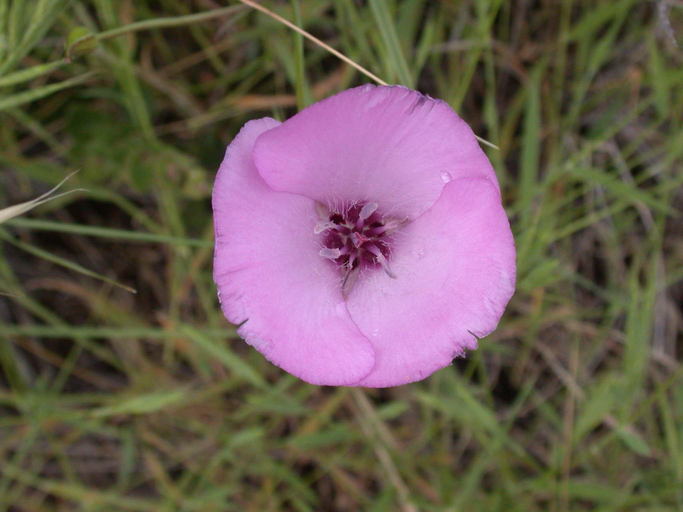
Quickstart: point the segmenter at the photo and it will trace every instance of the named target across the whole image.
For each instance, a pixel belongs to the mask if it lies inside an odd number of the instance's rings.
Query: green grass
[[[449,102],[481,137],[500,147],[486,149],[497,171],[518,247],[518,289],[498,330],[480,343],[482,348],[419,384],[381,391],[313,387],[279,371],[237,338],[218,309],[211,277],[212,233],[209,197],[213,176],[226,146],[246,120],[263,116],[286,117],[315,100],[370,79],[278,21],[238,3],[170,0],[0,0],[0,208],[35,198],[78,169],[63,189],[84,188],[0,225],[0,511],[172,511],[666,511],[683,510],[683,228],[683,48],[683,5],[630,0],[507,2],[501,0],[261,1],[263,5],[308,31],[388,83],[402,83]]]

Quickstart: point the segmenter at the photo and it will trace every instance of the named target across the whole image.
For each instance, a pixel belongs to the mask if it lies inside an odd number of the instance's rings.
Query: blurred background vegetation
[[[261,5],[301,27],[390,83],[402,83],[449,102],[480,136],[499,146],[486,149],[497,170],[518,246],[519,287],[498,330],[482,342],[479,350],[421,383],[382,391],[313,387],[281,372],[238,339],[218,309],[212,279],[211,183],[225,148],[244,122],[263,115],[284,119],[304,105],[370,79],[268,15],[242,3],[217,0],[0,0],[0,208],[37,197],[78,169],[62,189],[84,188],[0,225],[0,511],[570,511],[683,511],[683,224],[683,3],[679,0],[262,0]]]

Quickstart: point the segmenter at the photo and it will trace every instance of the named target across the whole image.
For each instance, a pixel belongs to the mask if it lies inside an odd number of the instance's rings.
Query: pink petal
[[[252,152],[255,138],[280,124],[274,120],[265,118],[247,123],[229,146],[215,182],[213,200],[216,241],[214,260],[214,278],[218,286],[222,309],[229,320],[236,324],[244,323],[237,332],[276,365],[308,382],[316,384],[339,385],[354,383],[369,373],[374,363],[374,354],[368,341],[351,320],[341,294],[340,277],[336,269],[318,254],[320,247],[319,237],[314,234],[315,223],[319,221],[313,200],[300,196],[272,191],[264,182],[253,165]]]
[[[391,263],[396,278],[392,279],[382,270],[373,270],[360,277],[347,302],[353,320],[368,337],[375,348],[376,367],[359,385],[371,387],[395,386],[422,379],[448,364],[467,349],[477,348],[475,336],[483,337],[495,328],[514,290],[515,274],[515,248],[508,221],[496,186],[486,178],[455,180],[444,187],[443,193],[434,206],[402,231],[393,248]]]
[[[255,161],[260,174],[271,187],[277,190],[301,194],[329,205],[362,202],[379,204],[384,214],[413,219],[426,210],[437,200],[446,182],[465,177],[491,177],[495,182],[495,173],[469,127],[446,103],[399,86],[379,86],[366,85],[345,91],[312,105],[258,139],[256,146]]]

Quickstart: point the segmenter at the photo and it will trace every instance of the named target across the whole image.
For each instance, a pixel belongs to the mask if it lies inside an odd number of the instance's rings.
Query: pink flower
[[[240,325],[238,333],[274,364],[312,384],[388,387],[420,380],[477,346],[477,339],[494,330],[515,288],[515,249],[494,171],[470,129],[446,103],[402,87],[379,87],[366,85],[343,92],[312,105],[283,123],[267,118],[248,122],[229,146],[215,182],[213,200],[216,239],[214,275],[223,312],[230,322]]]

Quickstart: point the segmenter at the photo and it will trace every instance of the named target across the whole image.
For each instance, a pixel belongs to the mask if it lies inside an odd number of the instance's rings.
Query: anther
[[[374,255],[378,263],[380,264],[387,275],[392,278],[396,278],[396,276],[393,272],[389,266],[388,262],[385,257],[377,246],[373,244],[365,246],[368,251]]]
[[[315,209],[317,214],[320,219],[327,220],[329,219],[329,213],[330,213],[328,209],[325,205],[321,203],[316,201],[315,204]]]
[[[314,227],[314,234],[319,234],[325,231],[334,227],[336,227],[334,223],[330,221],[326,221],[320,220]]]
[[[370,217],[378,208],[378,203],[366,203],[361,209],[359,213],[359,222],[364,221]]]
[[[392,219],[379,226],[371,229],[369,233],[376,236],[384,234],[388,235],[394,232],[400,228],[406,221],[404,219],[403,221]]]
[[[331,260],[335,260],[341,256],[342,255],[342,251],[338,248],[332,248],[324,247],[319,251],[319,255],[323,257]]]
[[[358,268],[354,268],[346,271],[342,283],[342,294],[345,299],[348,295],[352,289],[356,282],[360,273]]]

